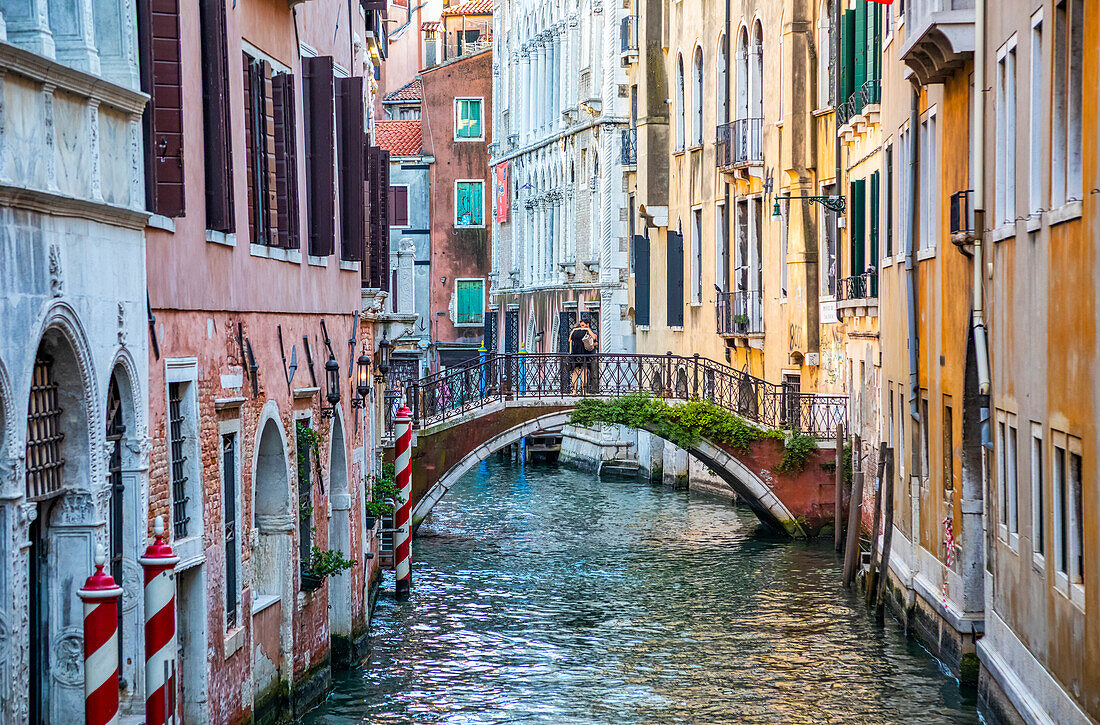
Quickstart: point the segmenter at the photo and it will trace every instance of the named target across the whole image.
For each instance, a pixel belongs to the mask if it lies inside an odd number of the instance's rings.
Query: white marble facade
[[[145,544],[149,434],[147,423],[149,328],[147,318],[144,231],[146,222],[141,117],[146,98],[139,90],[134,3],[130,0],[0,0],[0,281],[0,584],[0,723],[27,723],[35,709],[30,693],[40,690],[38,722],[62,722],[83,711],[82,606],[75,593],[92,571],[96,546],[108,547],[112,489],[108,475],[107,404],[112,381],[117,387],[124,430],[120,445],[122,534],[124,710],[142,707],[142,618],[140,568],[135,561]],[[27,500],[28,409],[35,359],[49,356],[61,406],[62,493],[41,501]],[[37,553],[40,564],[38,613],[30,606],[32,558]],[[38,641],[49,664],[35,667],[31,651]],[[45,636],[36,637],[34,616]]]
[[[628,254],[624,175],[621,160],[621,134],[628,123],[629,101],[626,74],[620,62],[620,24],[628,11],[620,4],[599,0],[557,0],[547,3],[530,0],[499,0],[494,6],[494,82],[492,165],[508,164],[508,220],[501,224],[493,214],[491,304],[521,306],[520,330],[534,329],[534,312],[557,319],[557,306],[583,292],[585,300],[599,300],[602,350],[610,352],[633,350],[632,326],[626,313]],[[554,349],[550,329],[540,320],[538,327],[545,327],[542,350]],[[524,339],[522,345],[538,348],[539,341]]]

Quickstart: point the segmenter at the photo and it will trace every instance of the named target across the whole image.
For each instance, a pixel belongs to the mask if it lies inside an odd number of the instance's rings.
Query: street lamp
[[[844,213],[846,206],[845,197],[839,195],[823,196],[797,196],[786,195],[782,196],[777,196],[773,207],[772,218],[777,220],[781,218],[782,214],[780,204],[780,200],[807,200],[811,205],[815,203],[819,204],[828,210],[837,213]]]
[[[376,367],[376,382],[381,383],[385,381],[390,365],[390,352],[392,344],[387,338],[384,331],[384,335],[378,346],[378,361]]]
[[[369,357],[364,352],[357,358],[356,365],[356,396],[352,398],[351,404],[353,408],[364,408],[365,404],[370,391],[370,377],[369,373],[370,361]]]
[[[341,399],[340,392],[340,383],[339,364],[331,353],[325,364],[326,385],[327,389],[326,399],[328,403],[328,407],[322,406],[321,412],[323,417],[330,418],[334,415],[335,410]]]

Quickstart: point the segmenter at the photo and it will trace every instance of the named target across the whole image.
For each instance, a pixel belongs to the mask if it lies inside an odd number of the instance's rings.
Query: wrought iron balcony
[[[839,105],[836,110],[838,126],[845,124],[853,117],[863,112],[867,106],[880,103],[881,91],[881,82],[877,78],[867,81],[858,89],[850,95],[848,99]]]
[[[906,41],[901,50],[901,59],[914,73],[922,85],[942,83],[963,66],[973,55],[976,46],[975,27],[975,0],[909,0],[905,9],[907,28]]]
[[[971,190],[960,190],[950,196],[950,229],[952,241],[959,245],[974,241],[975,237],[973,210],[970,205]]]
[[[622,18],[620,27],[621,49],[621,53],[626,54],[630,53],[637,54],[639,47],[637,33],[637,27],[634,15],[628,15]]]
[[[877,299],[878,293],[878,287],[877,270],[871,269],[862,274],[840,279],[838,289],[838,300],[847,301]]]
[[[625,166],[636,166],[637,162],[637,128],[632,127],[622,129],[621,136],[621,163]]]
[[[731,292],[718,292],[716,304],[717,308],[717,331],[719,335],[726,336],[746,335],[763,333],[762,298],[761,290],[743,290]]]
[[[719,125],[716,130],[717,144],[716,164],[720,169],[743,165],[763,164],[763,118],[746,118]]]

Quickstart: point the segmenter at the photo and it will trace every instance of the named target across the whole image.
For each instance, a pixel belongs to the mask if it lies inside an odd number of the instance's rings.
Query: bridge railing
[[[659,398],[675,400],[704,400],[766,427],[796,430],[820,438],[832,438],[838,424],[845,421],[847,397],[802,393],[786,385],[772,383],[700,356],[621,354],[600,354],[576,356],[553,353],[495,354],[424,378],[410,386],[409,395],[416,426],[438,423],[502,399],[561,397],[609,397],[642,390]]]

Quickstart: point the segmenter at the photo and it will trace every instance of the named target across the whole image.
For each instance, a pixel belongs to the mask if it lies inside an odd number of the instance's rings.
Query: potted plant
[[[743,333],[747,331],[749,320],[748,316],[745,314],[739,314],[734,316],[733,321],[737,331]]]
[[[301,587],[303,591],[313,591],[319,588],[328,576],[339,573],[353,567],[356,562],[345,558],[342,551],[336,550],[322,550],[315,546],[311,550],[310,560],[307,566],[302,568],[301,577]]]
[[[393,513],[397,505],[403,502],[400,492],[395,483],[395,465],[387,462],[383,467],[380,475],[374,479],[371,489],[371,495],[365,506],[368,529],[372,529],[375,521]]]

